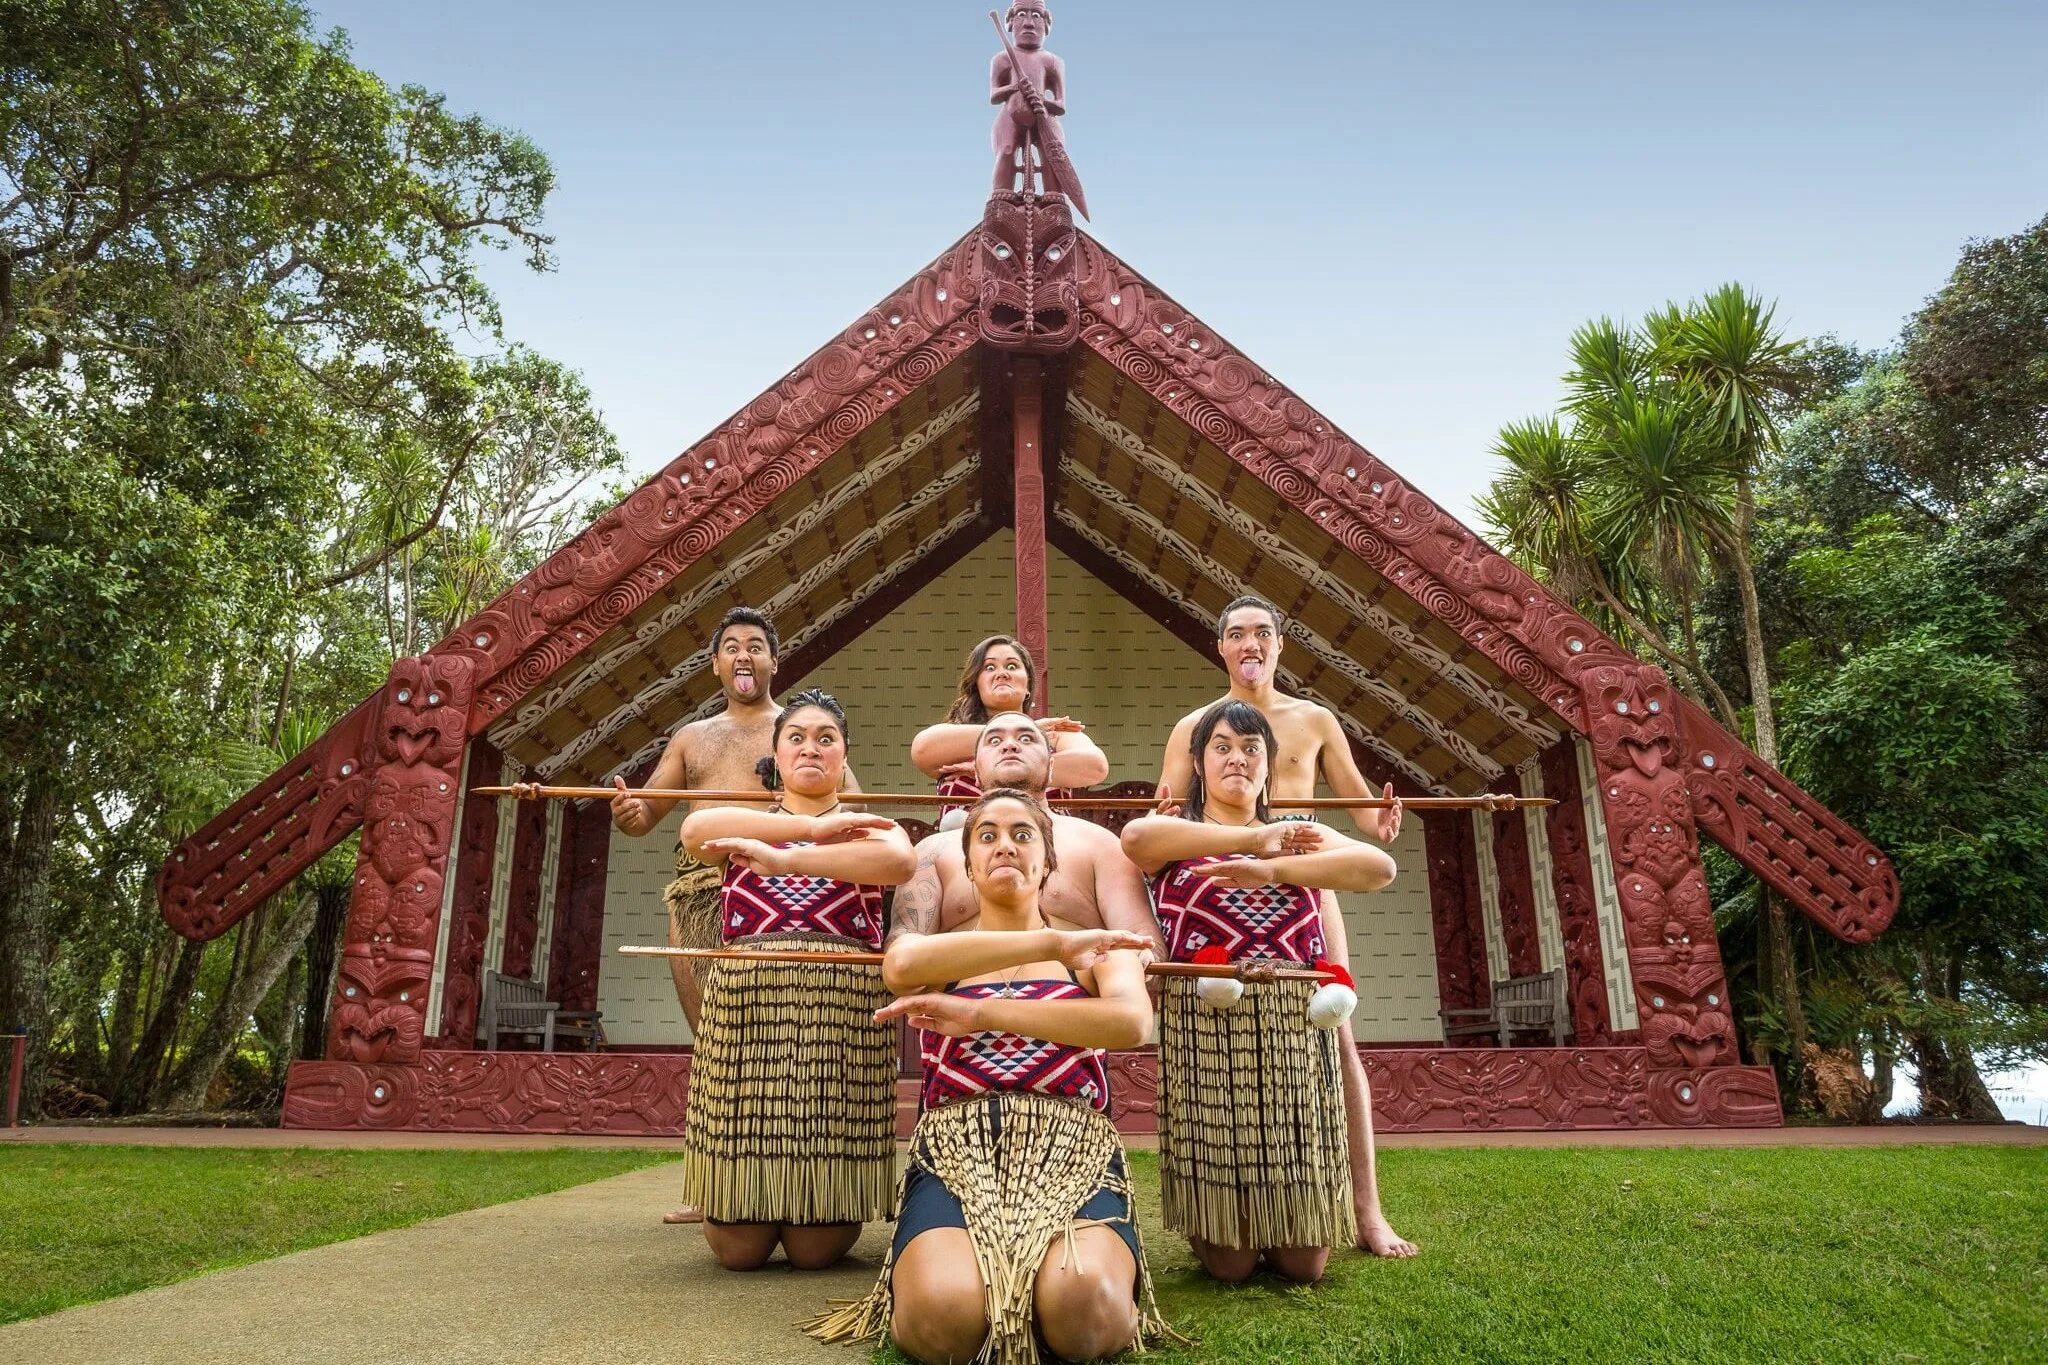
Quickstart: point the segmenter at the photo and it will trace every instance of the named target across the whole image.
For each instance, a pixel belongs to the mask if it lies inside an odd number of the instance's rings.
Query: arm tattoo
[[[904,933],[933,934],[939,932],[942,894],[937,865],[938,851],[920,849],[917,870],[910,881],[897,888],[893,904],[891,925],[888,936],[891,942]]]

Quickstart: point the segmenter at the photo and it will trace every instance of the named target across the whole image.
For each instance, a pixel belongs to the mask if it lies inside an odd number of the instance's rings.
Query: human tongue
[[[1238,673],[1241,680],[1248,684],[1257,683],[1262,669],[1262,661],[1255,658],[1246,658],[1240,660],[1238,664]]]
[[[751,697],[755,691],[755,678],[749,673],[735,673],[734,680],[734,688],[742,697]]]

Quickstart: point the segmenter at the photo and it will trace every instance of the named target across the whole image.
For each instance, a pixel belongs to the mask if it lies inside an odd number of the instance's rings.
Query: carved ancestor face
[[[1602,668],[1593,692],[1592,738],[1595,748],[1618,745],[1642,777],[1655,779],[1676,759],[1679,747],[1674,698],[1665,675],[1658,668]]]
[[[459,761],[465,739],[473,661],[461,655],[429,655],[399,659],[393,665],[379,719],[378,740],[379,755],[385,763],[450,767]]]
[[[1636,992],[1642,1016],[1641,1037],[1653,1063],[1660,1066],[1708,1066],[1733,1057],[1735,1036],[1725,981],[1718,962],[1641,970],[1636,977]]]
[[[381,961],[364,957],[351,948],[340,963],[338,996],[330,1027],[329,1056],[354,1062],[411,1061],[418,1056],[423,1033],[423,1013],[431,966],[431,961]]]
[[[988,203],[980,235],[978,299],[981,337],[998,348],[1029,353],[1052,353],[1067,349],[1079,336],[1079,288],[1075,271],[1076,235],[1070,213],[1062,205],[1041,199],[1028,204],[1018,197],[997,196]]]
[[[1016,44],[1022,50],[1035,50],[1041,46],[1051,27],[1052,17],[1041,0],[1016,0],[1009,9],[1006,22]]]

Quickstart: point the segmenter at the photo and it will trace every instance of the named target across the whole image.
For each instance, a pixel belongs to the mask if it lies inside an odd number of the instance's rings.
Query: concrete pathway
[[[667,1165],[575,1188],[363,1237],[0,1328],[0,1360],[50,1365],[158,1365],[291,1361],[298,1365],[347,1365],[431,1361],[437,1365],[600,1364],[818,1361],[862,1365],[864,1352],[810,1342],[793,1325],[837,1298],[854,1298],[871,1288],[885,1250],[889,1224],[871,1225],[851,1258],[832,1271],[799,1275],[777,1260],[762,1271],[739,1276],[717,1268],[697,1227],[664,1227],[658,1216],[676,1202],[676,1169]]]
[[[1468,1132],[1379,1134],[1376,1144],[1383,1149],[1463,1147],[1705,1147],[1806,1146],[1851,1147],[1932,1144],[2048,1145],[2048,1126],[2009,1124],[1886,1125],[1871,1127],[1793,1127],[1770,1129],[1677,1129]],[[72,1143],[155,1146],[378,1149],[528,1150],[554,1147],[629,1148],[681,1151],[679,1138],[568,1135],[326,1131],[252,1128],[138,1127],[112,1125],[44,1126],[0,1130],[0,1143]],[[1126,1147],[1149,1150],[1157,1145],[1152,1136],[1126,1135]]]

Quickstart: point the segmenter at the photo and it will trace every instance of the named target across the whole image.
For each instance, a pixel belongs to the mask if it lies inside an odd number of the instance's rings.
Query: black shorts
[[[911,1239],[932,1228],[966,1228],[963,1205],[937,1176],[919,1167],[912,1167],[908,1175],[894,1235],[892,1256],[899,1258]],[[1102,1220],[1126,1242],[1134,1261],[1141,1261],[1138,1234],[1127,1197],[1107,1186],[1090,1197],[1074,1214],[1075,1220]],[[1113,1177],[1124,1178],[1124,1158],[1119,1152],[1110,1167]]]

